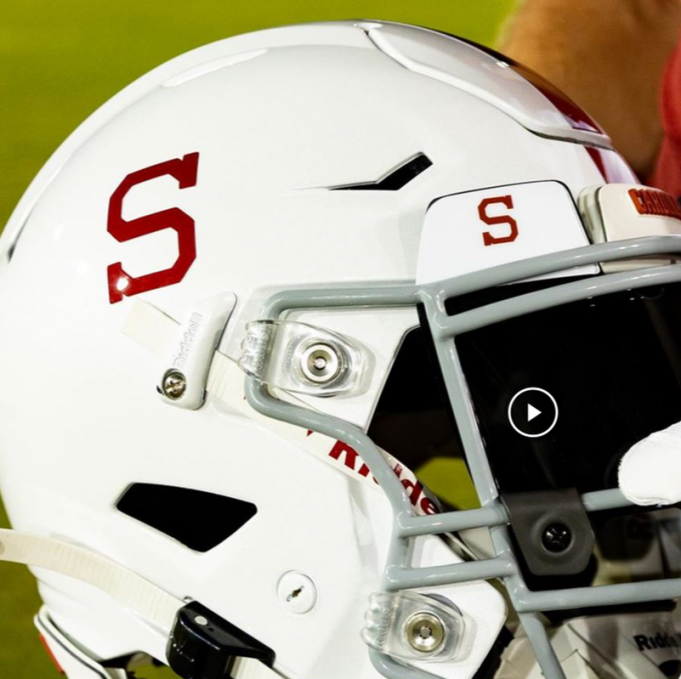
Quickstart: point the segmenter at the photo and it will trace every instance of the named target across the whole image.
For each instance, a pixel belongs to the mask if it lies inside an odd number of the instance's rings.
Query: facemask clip
[[[445,662],[461,656],[463,648],[462,642],[466,627],[464,615],[453,603],[410,591],[396,593],[374,593],[370,598],[370,607],[365,616],[365,626],[362,632],[362,638],[367,645],[383,653],[402,660],[414,660],[432,662]]]
[[[314,396],[327,397],[355,393],[361,389],[361,383],[366,363],[364,353],[360,347],[348,338],[332,331],[299,322],[259,320],[248,324],[238,364],[243,371],[266,385],[286,391]]]

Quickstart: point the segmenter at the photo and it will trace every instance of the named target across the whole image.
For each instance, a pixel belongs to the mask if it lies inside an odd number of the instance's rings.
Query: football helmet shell
[[[574,202],[609,179],[636,182],[601,131],[495,55],[435,31],[379,22],[349,22],[280,28],[221,41],[173,60],[138,80],[95,113],[54,155],[23,197],[0,241],[0,368],[7,388],[1,393],[0,474],[4,499],[15,529],[89,549],[182,601],[195,600],[275,653],[274,670],[286,678],[473,677],[488,655],[506,619],[507,600],[484,579],[502,578],[547,676],[562,675],[537,611],[579,605],[594,596],[592,590],[529,592],[522,579],[507,528],[508,511],[499,498],[451,338],[458,333],[608,290],[679,279],[675,266],[603,276],[598,288],[591,277],[458,317],[445,313],[446,298],[529,278],[598,273],[602,262],[679,252],[676,237],[594,245]],[[436,501],[401,462],[380,451],[366,434],[405,333],[421,324],[430,329],[482,508],[439,515]],[[165,662],[169,630],[86,583],[48,568],[36,568],[47,619],[98,663],[144,654]],[[548,239],[533,221],[537,238],[505,251],[514,231],[493,187],[522,186],[564,216]],[[434,629],[407,645],[392,632],[378,639],[371,631],[395,626],[383,615],[411,602],[421,614],[448,621],[444,656],[417,648]],[[177,495],[176,505],[143,493],[141,506],[173,507],[173,529],[124,508],[132,492],[153,486],[231,499],[235,517],[247,505],[255,509],[240,522],[225,509],[197,513],[198,496]],[[475,244],[453,241],[449,258],[442,259],[444,221],[461,214],[463,196],[479,191]],[[462,547],[440,533],[491,526],[496,557],[465,563]],[[602,603],[651,599],[679,586],[673,581],[603,590]],[[238,523],[209,548],[186,545],[201,525],[219,526]],[[588,510],[627,504],[616,490],[581,496]],[[364,640],[374,647],[369,654],[360,636],[370,595],[375,593]]]

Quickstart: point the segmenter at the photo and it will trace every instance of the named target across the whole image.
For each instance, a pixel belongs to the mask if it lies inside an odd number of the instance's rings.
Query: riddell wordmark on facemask
[[[413,476],[411,472],[398,463],[395,463],[392,468],[405,489],[412,505],[420,509],[425,514],[437,514],[439,511],[433,501],[426,495],[423,485],[415,478],[402,478],[406,475]],[[348,468],[364,478],[370,478],[370,469],[361,459],[358,453],[351,447],[341,441],[337,441],[329,453],[329,457],[337,461],[341,461]],[[379,484],[376,478],[371,476],[375,483]]]
[[[667,633],[662,633],[658,632],[655,636],[649,636],[644,634],[634,635],[633,639],[636,644],[639,651],[650,651],[659,649],[676,648],[681,647],[680,638],[681,640],[681,635],[671,635]]]

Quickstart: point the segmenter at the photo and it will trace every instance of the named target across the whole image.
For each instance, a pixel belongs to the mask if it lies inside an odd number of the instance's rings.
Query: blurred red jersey
[[[660,93],[660,102],[664,133],[664,139],[653,172],[646,182],[651,185],[664,190],[676,196],[681,198],[681,42],[667,64]]]

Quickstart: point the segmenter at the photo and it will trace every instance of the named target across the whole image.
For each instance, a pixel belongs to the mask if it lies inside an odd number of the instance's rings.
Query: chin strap
[[[171,634],[178,611],[185,605],[183,601],[171,595],[137,574],[109,558],[79,546],[54,539],[30,535],[6,529],[0,529],[0,560],[50,570],[89,584],[110,595],[126,607],[133,610],[166,634]]]
[[[275,658],[274,651],[197,602],[186,603],[110,558],[74,544],[54,539],[26,534],[6,529],[0,529],[0,560],[50,570],[88,584],[110,595],[125,607],[141,617],[168,638],[167,662],[176,674],[186,679],[278,679],[280,675],[271,668]],[[49,621],[48,613],[43,609],[35,622],[56,660],[71,679],[104,679],[124,677],[124,671],[105,668],[75,645]]]

